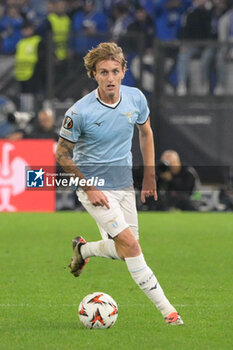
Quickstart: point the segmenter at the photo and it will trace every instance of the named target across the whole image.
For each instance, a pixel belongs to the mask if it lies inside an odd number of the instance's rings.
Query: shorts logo
[[[40,187],[44,187],[44,175],[45,173],[42,168],[39,170],[27,170],[26,173],[26,187],[33,187],[37,188]]]
[[[68,116],[66,116],[63,123],[63,127],[66,129],[71,129],[73,127],[73,123],[72,119]]]
[[[113,224],[112,222],[112,226],[113,228],[117,228],[118,226],[118,224],[116,220]]]

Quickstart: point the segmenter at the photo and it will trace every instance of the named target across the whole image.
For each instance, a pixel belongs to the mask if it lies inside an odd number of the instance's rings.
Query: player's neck
[[[98,87],[97,91],[99,99],[104,103],[107,104],[111,105],[112,104],[116,104],[120,99],[120,90],[116,93],[109,94],[105,94],[101,89],[101,92],[99,88]]]

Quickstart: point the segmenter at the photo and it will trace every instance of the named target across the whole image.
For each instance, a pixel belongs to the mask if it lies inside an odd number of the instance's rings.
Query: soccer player
[[[72,274],[76,277],[80,275],[89,257],[96,256],[124,260],[130,273],[136,283],[150,299],[162,314],[167,324],[178,325],[184,324],[182,319],[166,297],[156,277],[145,261],[139,242],[137,214],[132,176],[132,164],[131,145],[135,123],[139,130],[140,148],[143,156],[144,172],[141,195],[141,201],[145,202],[146,197],[152,196],[157,199],[155,175],[155,170],[153,134],[150,126],[149,111],[145,97],[139,89],[120,85],[126,70],[126,62],[121,48],[114,43],[101,43],[95,48],[90,50],[84,58],[84,63],[89,76],[97,81],[98,88],[79,100],[66,112],[61,131],[56,153],[57,160],[67,173],[70,173],[79,178],[83,186],[78,187],[77,196],[84,207],[96,221],[103,239],[96,242],[86,242],[84,238],[80,236],[73,239],[73,255],[70,266]],[[97,186],[91,185],[88,181],[93,178],[98,182]]]

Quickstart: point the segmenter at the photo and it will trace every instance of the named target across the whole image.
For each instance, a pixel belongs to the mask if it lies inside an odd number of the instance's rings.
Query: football
[[[96,292],[86,296],[81,302],[79,306],[78,313],[80,320],[85,327],[90,329],[95,328],[95,329],[102,328],[108,328],[112,327],[115,323],[117,319],[118,315],[118,307],[115,301],[112,297],[105,293],[100,292]]]

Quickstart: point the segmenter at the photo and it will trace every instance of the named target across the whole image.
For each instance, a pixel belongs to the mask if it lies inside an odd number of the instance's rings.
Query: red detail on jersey
[[[95,314],[94,313],[93,317],[91,321],[93,326],[98,320],[102,325],[105,325],[104,321],[102,317],[98,308],[97,309],[97,310]]]
[[[108,316],[111,317],[109,316],[113,316],[118,313],[118,309],[114,306],[116,305],[110,304],[108,304],[112,306],[113,310]]]
[[[88,301],[88,303],[102,304],[106,304],[107,303],[101,300],[98,299],[104,294],[100,294],[96,296],[95,297]]]
[[[82,303],[81,310],[77,313],[80,315],[84,316],[88,316],[86,312],[86,310],[84,306],[83,305]]]

